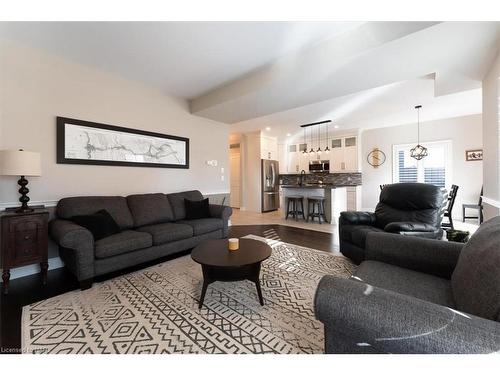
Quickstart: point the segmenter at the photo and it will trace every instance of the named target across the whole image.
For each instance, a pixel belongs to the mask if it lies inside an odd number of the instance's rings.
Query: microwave
[[[330,164],[329,160],[314,160],[309,162],[309,172],[312,173],[329,172],[330,170]]]

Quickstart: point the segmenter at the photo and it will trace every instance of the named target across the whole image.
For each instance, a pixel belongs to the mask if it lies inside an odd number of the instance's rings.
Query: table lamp
[[[19,200],[22,206],[15,211],[21,213],[31,212],[34,210],[27,205],[30,199],[27,195],[30,190],[25,186],[29,183],[25,176],[41,176],[41,167],[40,154],[35,152],[25,151],[21,150],[18,151],[14,150],[0,150],[0,175],[11,176],[20,176],[18,183],[20,186],[19,192],[21,196]]]

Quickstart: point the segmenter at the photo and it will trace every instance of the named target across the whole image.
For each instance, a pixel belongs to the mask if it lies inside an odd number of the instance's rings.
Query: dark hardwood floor
[[[38,274],[11,280],[8,295],[0,294],[0,353],[4,354],[11,353],[19,353],[21,345],[21,315],[23,306],[78,289],[78,283],[72,274],[64,268],[49,270],[47,285],[43,287]],[[334,253],[338,251],[333,234],[280,225],[243,225],[230,227],[229,237],[241,237],[252,234],[267,238]],[[185,252],[143,264],[104,276],[95,279],[96,283],[102,281],[156,264],[190,253],[190,250]]]

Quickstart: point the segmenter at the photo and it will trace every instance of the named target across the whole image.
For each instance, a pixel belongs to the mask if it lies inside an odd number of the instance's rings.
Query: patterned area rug
[[[346,258],[319,251],[256,236],[246,236],[253,239],[267,241],[273,248],[272,256],[262,264],[261,282],[265,303],[264,307],[259,304],[254,284],[246,281],[226,283],[216,282],[209,286],[203,307],[200,311],[197,305],[202,282],[201,267],[187,255],[143,270],[93,285],[89,290],[71,292],[24,307],[22,318],[22,339],[25,352],[38,353],[322,353],[324,349],[323,325],[314,318],[313,299],[316,287],[322,276],[328,274],[344,277],[350,276],[355,266]]]

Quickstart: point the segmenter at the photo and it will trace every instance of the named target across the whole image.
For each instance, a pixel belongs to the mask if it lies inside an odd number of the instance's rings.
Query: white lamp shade
[[[41,176],[41,165],[40,154],[36,152],[11,150],[0,150],[0,175],[19,176]]]

